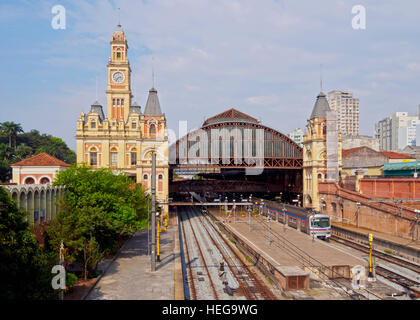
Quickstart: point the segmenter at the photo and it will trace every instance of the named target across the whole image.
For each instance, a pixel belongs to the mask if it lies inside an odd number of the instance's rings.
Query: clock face
[[[119,71],[118,71],[114,73],[113,73],[112,77],[114,82],[118,83],[122,83],[124,81],[124,77],[125,78],[123,73]]]

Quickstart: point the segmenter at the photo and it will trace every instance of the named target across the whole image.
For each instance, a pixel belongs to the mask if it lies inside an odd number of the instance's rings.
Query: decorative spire
[[[310,119],[319,118],[321,118],[326,119],[326,115],[327,111],[331,111],[326,96],[323,92],[320,92],[315,103]]]
[[[162,114],[158,97],[157,92],[157,91],[154,87],[149,90],[149,94],[144,113],[144,115],[155,116],[163,115]]]

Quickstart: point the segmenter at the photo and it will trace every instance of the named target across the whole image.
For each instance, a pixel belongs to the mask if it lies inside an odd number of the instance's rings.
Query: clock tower
[[[108,65],[108,84],[106,92],[107,96],[107,111],[108,119],[117,121],[117,123],[121,121],[126,121],[130,110],[132,94],[131,93],[131,70],[127,56],[128,47],[126,38],[121,25],[118,25],[115,30],[110,43],[111,47],[111,54]]]

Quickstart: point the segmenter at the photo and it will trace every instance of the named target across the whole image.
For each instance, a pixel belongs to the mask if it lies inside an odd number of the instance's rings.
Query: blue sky
[[[121,23],[128,39],[133,91],[137,102],[144,108],[148,92],[152,84],[152,64],[155,70],[158,94],[170,128],[178,132],[178,121],[187,120],[189,128],[199,127],[205,118],[233,107],[262,120],[264,124],[286,134],[297,127],[304,127],[320,90],[319,83],[320,63],[323,67],[324,91],[336,90],[350,90],[360,99],[360,134],[373,135],[374,123],[396,111],[407,111],[414,115],[420,102],[420,1],[374,0],[293,0],[155,0],[94,0],[90,1],[38,0],[1,0],[0,5],[0,23],[3,36],[0,43],[1,87],[0,122],[9,120],[22,124],[25,131],[34,129],[63,138],[74,150],[76,121],[82,111],[88,112],[97,92],[99,101],[105,105],[106,67],[109,55],[109,42],[113,31],[118,22],[118,8],[121,8]],[[58,3],[66,8],[66,30],[55,30],[51,27],[52,7]],[[366,7],[366,30],[353,30],[351,22],[354,16],[350,9],[358,3]]]

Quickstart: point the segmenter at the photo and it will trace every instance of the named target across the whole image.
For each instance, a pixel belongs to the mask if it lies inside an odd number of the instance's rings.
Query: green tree
[[[46,152],[70,164],[76,163],[76,156],[75,152],[68,148],[65,142],[59,138],[44,134],[41,135],[38,130],[32,130],[23,134],[20,125],[9,122],[5,122],[0,124],[0,181],[9,181],[11,177],[11,169],[10,164],[23,160],[33,155]],[[12,141],[14,142],[13,147],[11,147]]]
[[[146,204],[143,190],[140,185],[133,185],[127,176],[120,174],[115,175],[111,170],[107,169],[92,170],[85,166],[75,166],[60,172],[57,176],[54,185],[66,185],[66,192],[59,205],[59,210],[51,226],[47,230],[51,248],[57,250],[62,239],[68,250],[66,259],[69,263],[76,262],[82,264],[85,270],[85,276],[96,264],[103,255],[115,251],[118,244],[118,240],[130,235],[136,230],[140,229],[142,224],[147,218]]]
[[[8,136],[9,140],[9,147],[12,148],[12,139],[14,142],[14,148],[16,148],[16,135],[19,133],[23,132],[23,130],[20,124],[19,124],[13,122],[7,121],[0,124],[0,130],[6,134]]]
[[[35,238],[34,234],[30,232],[28,223],[25,220],[26,214],[20,210],[4,189],[0,187],[0,285],[0,299],[21,299],[25,300],[50,299],[57,297],[51,286],[52,275],[51,270],[52,266],[45,251],[41,248]]]

